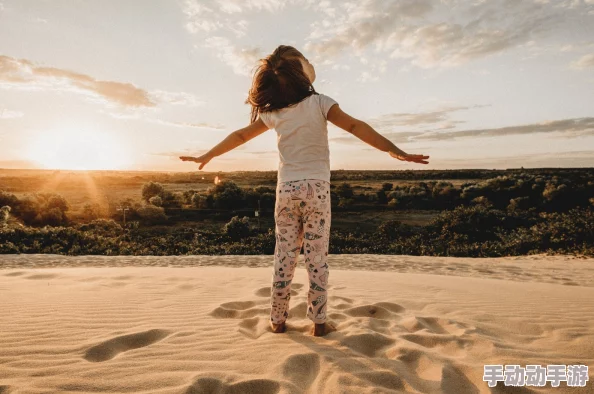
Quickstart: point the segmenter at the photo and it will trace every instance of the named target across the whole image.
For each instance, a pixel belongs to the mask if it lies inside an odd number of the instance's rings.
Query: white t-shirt
[[[278,179],[277,183],[305,179],[318,179],[330,182],[330,158],[328,142],[327,114],[331,106],[338,103],[333,99],[323,94],[313,94],[292,106],[273,111],[259,113],[260,117],[266,126],[276,130],[279,156]]]

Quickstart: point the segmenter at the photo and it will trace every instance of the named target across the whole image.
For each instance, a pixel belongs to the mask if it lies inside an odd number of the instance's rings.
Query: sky
[[[179,160],[179,155],[203,155],[230,133],[249,125],[250,107],[245,102],[257,62],[281,44],[293,46],[302,52],[316,68],[315,90],[334,98],[345,113],[364,121],[407,153],[430,155],[428,165],[400,161],[328,123],[331,170],[354,170],[571,167],[594,167],[594,0],[359,0],[355,1],[295,0],[0,0],[0,168],[114,169],[164,171],[198,171],[198,164]],[[212,159],[202,171],[278,170],[277,132],[269,130],[232,151]]]

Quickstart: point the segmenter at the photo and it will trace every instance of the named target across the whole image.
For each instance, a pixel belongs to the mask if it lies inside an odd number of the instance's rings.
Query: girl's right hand
[[[417,154],[409,154],[402,152],[403,153],[398,153],[390,151],[389,154],[393,157],[403,161],[407,161],[412,162],[423,164],[428,164],[428,163],[427,159],[430,157],[428,156]]]
[[[202,164],[199,166],[199,170],[203,170],[202,169],[212,158],[210,155],[206,154],[203,155],[198,157],[186,156],[180,156],[181,161],[191,161]]]

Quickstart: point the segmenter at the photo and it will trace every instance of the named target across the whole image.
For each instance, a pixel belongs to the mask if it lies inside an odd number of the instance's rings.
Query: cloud
[[[427,132],[415,137],[414,140],[448,140],[465,137],[490,137],[527,134],[542,133],[563,133],[563,136],[567,138],[589,135],[594,135],[594,118],[588,117],[584,118],[566,119],[523,125],[511,126],[499,128],[465,130],[461,131],[443,132]]]
[[[165,103],[172,105],[178,105],[182,106],[195,107],[204,105],[206,102],[197,98],[196,96],[190,93],[182,92],[171,92],[160,90],[150,91],[149,96],[155,101]]]
[[[436,124],[442,122],[448,126],[442,128],[452,128],[454,123],[463,123],[463,121],[454,121],[449,119],[450,114],[454,112],[480,107],[483,106],[475,106],[471,107],[463,106],[458,106],[456,107],[448,107],[438,110],[426,112],[412,113],[396,113],[383,115],[379,117],[370,119],[367,122],[375,128],[379,130],[390,130],[398,126],[417,126],[427,124]]]
[[[578,69],[580,70],[590,68],[594,68],[594,53],[590,54],[582,56],[582,57],[571,64],[571,68]]]
[[[556,9],[553,5],[503,0],[483,1],[479,2],[424,0],[389,1],[381,0],[366,0],[357,2],[341,4],[339,13],[333,18],[325,19],[321,22],[314,22],[312,31],[305,46],[306,50],[314,52],[321,59],[333,59],[347,52],[361,56],[364,50],[371,47],[378,53],[388,54],[392,58],[409,59],[411,63],[423,68],[456,66],[511,49],[542,35],[554,27],[568,11]]]
[[[474,105],[472,106],[450,106],[431,111],[412,113],[395,113],[387,114],[374,118],[370,118],[365,120],[373,129],[379,132],[394,143],[408,142],[412,139],[420,138],[428,132],[424,130],[405,132],[395,132],[394,129],[401,127],[411,128],[412,127],[422,127],[428,125],[433,125],[435,130],[447,130],[455,128],[458,124],[465,123],[465,121],[450,119],[451,113],[478,108],[488,107],[490,105]],[[361,140],[353,136],[346,136],[342,137],[336,137],[329,139],[337,143],[348,144],[359,144]]]
[[[224,37],[218,36],[205,38],[203,47],[214,49],[217,57],[233,69],[234,73],[247,76],[251,74],[257,64],[258,59],[263,58],[263,51],[258,47],[253,47],[245,49],[241,49],[232,44],[230,40]]]
[[[168,126],[184,128],[196,128],[203,129],[224,130],[228,128],[222,124],[215,124],[204,122],[195,123],[189,122],[169,121],[154,117],[154,111],[152,115],[146,111],[134,110],[115,112],[110,112],[101,110],[103,111],[98,111],[117,119],[122,119],[141,120],[146,122]]]
[[[414,114],[389,114],[366,122],[385,137],[394,143],[431,140],[436,141],[451,140],[468,137],[473,138],[531,134],[538,133],[560,133],[562,137],[567,138],[594,135],[594,118],[589,117],[548,121],[538,123],[497,128],[474,129],[455,131],[442,131],[455,127],[455,123],[463,123],[463,121],[453,121],[446,118],[450,112],[467,109],[474,107],[453,107],[444,110]],[[430,131],[384,132],[398,126],[406,126],[410,127],[424,124],[440,124],[438,128]],[[361,144],[361,140],[354,136],[342,136],[340,137],[329,138],[329,141],[342,144]],[[448,125],[448,121],[454,124]]]
[[[442,130],[455,128],[457,124],[465,123],[465,121],[459,120],[454,120],[449,117],[455,112],[487,107],[491,105],[474,105],[470,106],[446,106],[442,108],[430,111],[414,113],[395,113],[387,114],[374,118],[367,119],[366,122],[375,129],[382,132],[387,131],[392,131],[398,127],[417,127],[427,125],[434,125],[434,129]],[[419,134],[416,132],[410,135]]]
[[[222,124],[212,124],[204,122],[197,123],[185,122],[165,122],[161,121],[160,123],[176,126],[180,127],[203,128],[219,130],[224,130],[228,127]]]
[[[414,137],[419,136],[423,132],[397,132],[393,133],[383,133],[382,135],[394,143],[400,143],[409,142],[410,137]],[[353,136],[345,136],[343,137],[337,137],[329,138],[329,142],[332,142],[347,145],[363,145],[368,144],[357,137]]]
[[[89,101],[98,102],[110,107],[118,106],[123,109],[152,108],[159,104],[182,105],[192,107],[203,105],[204,101],[200,100],[192,94],[184,92],[170,92],[159,90],[149,92],[130,83],[98,80],[90,76],[59,68],[39,66],[28,60],[9,57],[0,55],[0,88],[39,91],[64,91],[76,93],[86,96]]]
[[[19,118],[24,116],[24,113],[19,111],[15,111],[9,110],[5,108],[1,108],[3,109],[0,109],[0,119],[10,119]]]
[[[126,107],[149,107],[157,105],[149,97],[147,92],[129,83],[97,80],[89,76],[71,71],[57,68],[38,66],[25,59],[18,59],[0,55],[0,88],[12,88],[30,90],[52,90],[76,92],[85,95],[91,100],[120,105]]]
[[[263,11],[274,12],[281,9],[289,2],[285,0],[185,0],[182,6],[182,10],[186,17],[187,21],[185,25],[186,30],[193,34],[218,32],[222,30],[227,30],[233,33],[238,37],[245,36],[249,22],[241,17],[246,11],[254,11],[259,12]]]

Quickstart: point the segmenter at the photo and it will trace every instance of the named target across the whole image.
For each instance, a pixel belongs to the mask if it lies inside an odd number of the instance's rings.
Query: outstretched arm
[[[205,154],[199,157],[185,156],[179,157],[183,161],[192,161],[197,163],[201,163],[199,170],[200,170],[213,158],[221,155],[236,148],[266,131],[268,128],[261,119],[257,119],[255,122],[241,129],[235,131],[230,134],[222,141]]]
[[[358,119],[354,118],[342,111],[338,104],[334,104],[328,112],[327,119],[336,126],[354,135],[358,138],[381,151],[388,152],[391,156],[400,160],[426,164],[428,164],[428,156],[417,154],[408,154],[397,147],[389,140],[376,131],[366,123]]]

